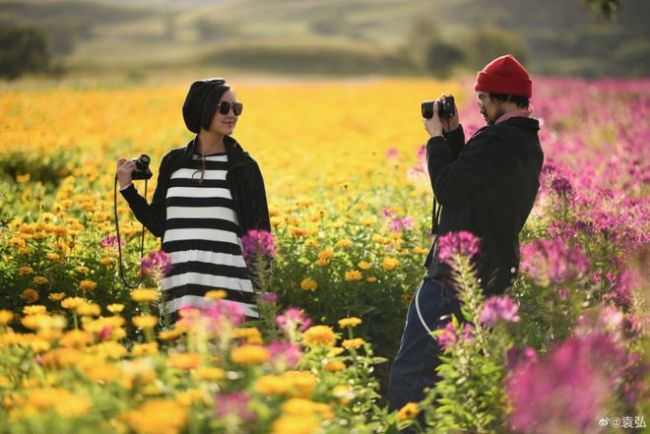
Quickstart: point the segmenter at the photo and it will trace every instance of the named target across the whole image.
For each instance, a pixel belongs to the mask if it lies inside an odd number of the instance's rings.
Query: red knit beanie
[[[532,96],[532,82],[528,73],[524,67],[516,60],[514,56],[508,54],[497,58],[491,62],[478,73],[474,91],[480,91],[503,94],[507,94],[529,98]]]

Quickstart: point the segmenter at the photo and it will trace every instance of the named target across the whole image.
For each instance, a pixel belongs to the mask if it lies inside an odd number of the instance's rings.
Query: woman
[[[189,89],[182,110],[186,127],[197,136],[185,147],[173,149],[163,157],[159,170],[157,186],[150,205],[137,191],[131,181],[131,174],[135,168],[135,162],[122,158],[118,159],[117,178],[123,195],[138,220],[155,235],[162,238],[162,249],[171,255],[172,270],[163,280],[164,303],[161,307],[175,319],[180,308],[187,305],[198,306],[206,304],[205,293],[213,289],[224,289],[230,302],[240,304],[248,318],[257,318],[253,284],[242,254],[241,237],[252,229],[271,231],[264,182],[258,165],[231,136],[243,109],[229,85],[222,79],[209,79],[194,82]]]

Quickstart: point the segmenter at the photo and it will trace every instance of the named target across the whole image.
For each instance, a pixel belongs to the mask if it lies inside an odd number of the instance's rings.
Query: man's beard
[[[494,125],[497,120],[502,116],[505,114],[505,110],[501,109],[497,109],[493,118],[489,117],[486,117],[486,121],[487,125]]]

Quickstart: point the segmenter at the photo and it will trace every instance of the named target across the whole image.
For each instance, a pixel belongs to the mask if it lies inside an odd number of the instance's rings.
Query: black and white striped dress
[[[222,289],[227,292],[226,300],[240,305],[247,317],[255,318],[259,316],[256,309],[253,286],[242,253],[242,243],[238,233],[238,221],[231,193],[226,181],[228,159],[225,153],[205,156],[205,172],[201,183],[200,156],[195,154],[193,160],[171,174],[166,197],[166,223],[162,249],[171,255],[172,270],[161,282],[165,296],[164,309],[171,314],[188,305],[196,307],[212,303],[203,297],[209,290]]]

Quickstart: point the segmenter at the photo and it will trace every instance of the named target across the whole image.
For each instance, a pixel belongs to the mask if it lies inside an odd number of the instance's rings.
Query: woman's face
[[[216,132],[224,136],[232,134],[239,118],[234,114],[232,106],[236,101],[236,95],[231,89],[224,94],[219,102],[210,126],[210,131]],[[227,114],[221,114],[220,108],[223,103],[229,104],[230,108]]]

